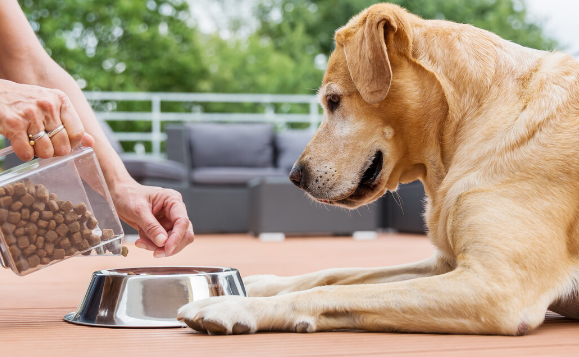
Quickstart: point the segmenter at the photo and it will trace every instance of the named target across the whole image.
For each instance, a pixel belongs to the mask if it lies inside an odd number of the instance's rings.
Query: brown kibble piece
[[[17,243],[17,239],[14,235],[10,234],[6,234],[5,237],[6,242],[8,245],[15,244]]]
[[[40,214],[40,218],[43,220],[49,221],[49,220],[53,219],[54,214],[53,212],[49,210],[50,211],[42,211]]]
[[[34,253],[36,250],[37,249],[35,245],[34,244],[30,244],[29,246],[24,249],[23,250],[22,252],[24,256],[28,256]]]
[[[62,248],[66,249],[70,248],[72,244],[68,238],[64,238],[59,242],[59,246]]]
[[[78,216],[75,212],[71,210],[72,211],[67,212],[64,217],[66,223],[69,224],[78,220]]]
[[[27,260],[25,259],[20,259],[16,261],[16,267],[19,272],[21,272],[25,271],[29,269],[29,265]]]
[[[28,235],[29,241],[32,243],[30,244],[35,244],[35,246],[37,241],[38,235],[36,234],[30,234],[32,235]]]
[[[44,247],[44,243],[45,239],[43,236],[38,236],[35,242],[35,245],[40,249]]]
[[[51,242],[51,243],[55,241],[58,236],[57,232],[53,231],[49,231],[45,233],[45,238],[47,242]]]
[[[63,249],[55,249],[52,256],[54,257],[52,258],[56,260],[60,260],[63,259],[65,256],[65,250]]]
[[[69,229],[67,225],[63,224],[60,224],[56,229],[56,231],[59,235],[64,236],[68,233]]]
[[[22,196],[26,194],[27,193],[27,189],[24,183],[20,182],[13,184],[14,191],[14,195],[18,196]]]
[[[17,245],[14,244],[9,246],[9,251],[12,256],[14,258],[18,256],[22,253],[20,249],[19,249]]]
[[[79,220],[82,222],[86,222],[92,215],[93,214],[89,211],[84,212],[80,217]]]
[[[87,239],[91,236],[92,232],[90,229],[83,229],[81,232],[81,234],[83,239]]]
[[[37,255],[41,258],[45,257],[47,256],[47,252],[43,249],[37,249],[36,254]]]
[[[79,222],[74,222],[70,224],[69,223],[68,227],[71,233],[75,233],[80,232],[81,227]]]
[[[51,259],[47,257],[44,257],[43,259],[42,257],[40,261],[42,265],[46,265],[50,263],[51,261]]]
[[[0,198],[0,206],[3,207],[7,208],[8,207],[12,204],[12,197],[10,196],[4,196]]]
[[[7,219],[8,222],[15,224],[19,222],[21,218],[21,216],[20,212],[9,212]]]
[[[1,229],[3,233],[8,235],[12,234],[16,227],[15,225],[8,222],[6,222],[2,224]]]
[[[97,226],[98,222],[95,218],[91,216],[87,221],[86,224],[87,228],[91,229],[91,230],[95,228]]]
[[[78,249],[74,247],[71,247],[67,249],[66,250],[65,252],[66,256],[71,256],[77,253],[78,251]]]
[[[99,236],[95,234],[92,234],[88,239],[89,243],[91,246],[95,246],[99,244],[100,244],[101,240]]]
[[[103,229],[102,232],[102,240],[109,240],[113,238],[114,236],[114,231],[111,229]]]
[[[41,201],[45,203],[48,203],[49,199],[49,191],[44,186],[40,185],[42,187],[37,187],[36,194],[36,198]]]
[[[46,228],[49,230],[55,230],[56,228],[56,222],[55,220],[51,220],[49,223],[48,227]]]
[[[59,246],[60,241],[65,237],[59,236],[53,243],[56,247]]]
[[[38,228],[36,224],[32,222],[28,222],[24,227],[26,232],[30,234],[36,234],[38,230]]]
[[[12,195],[14,195],[14,189],[12,185],[8,184],[9,185],[5,185],[4,188],[7,194],[11,196]]]
[[[87,209],[86,205],[82,202],[81,202],[74,207],[74,211],[77,215],[81,215],[87,211]]]
[[[24,235],[25,233],[25,229],[22,227],[18,227],[20,228],[15,229],[13,233],[14,236],[16,237],[20,237]]]
[[[3,187],[1,188],[0,189],[0,196],[2,196],[6,195],[6,191]]]
[[[34,184],[30,181],[26,184],[26,185],[28,192],[28,193],[34,197],[36,197],[36,189]]]
[[[24,249],[28,247],[30,244],[28,237],[24,236],[22,236],[18,238],[18,246],[20,249]]]
[[[60,206],[60,210],[61,210],[66,213],[67,213],[72,210],[73,206],[72,202],[68,201],[64,201]]]
[[[77,246],[79,250],[80,251],[84,251],[90,248],[90,244],[89,244],[88,240],[85,239],[81,241],[81,243]]]
[[[40,213],[37,211],[35,211],[30,214],[30,221],[33,222],[37,222],[38,218],[39,220]]]
[[[73,244],[71,245],[76,245],[82,242],[82,238],[80,232],[76,232],[70,236],[70,242]]]
[[[23,205],[23,203],[19,201],[16,201],[11,204],[10,209],[14,211],[17,211],[21,209]]]
[[[24,220],[28,220],[30,217],[30,210],[26,208],[24,209],[22,209],[21,214],[21,218]]]
[[[54,215],[54,221],[55,219],[56,223],[60,223],[59,224],[64,222],[64,218],[63,214],[59,212]]]
[[[32,205],[35,201],[35,198],[31,195],[27,193],[28,194],[26,194],[20,198],[20,200],[24,205],[24,206],[28,207]]]
[[[127,257],[129,252],[128,248],[126,246],[122,246],[121,254],[123,257]]]
[[[36,268],[40,263],[40,258],[38,255],[34,254],[28,258],[29,267],[32,268]]]
[[[45,250],[47,253],[47,255],[52,255],[54,251],[54,244],[52,243],[45,243],[43,250]]]
[[[48,207],[48,209],[54,213],[58,212],[59,208],[59,207],[56,201],[54,200],[50,200],[47,205]]]
[[[43,202],[39,201],[35,201],[32,205],[32,209],[36,211],[43,211],[45,208],[46,204]]]
[[[38,235],[44,236],[46,234],[47,230],[45,229],[39,229],[37,232]]]
[[[56,204],[57,199],[58,199],[56,194],[54,193],[50,193],[49,198],[49,200],[55,201]]]
[[[20,221],[16,224],[16,226],[17,228],[22,227],[24,227],[25,226],[27,222],[23,220],[22,220]]]
[[[8,216],[9,211],[8,210],[4,208],[0,208],[0,219],[2,219],[2,221],[6,220],[6,219]]]
[[[50,222],[43,220],[38,220],[36,223],[39,228],[45,229],[48,227],[48,223]]]

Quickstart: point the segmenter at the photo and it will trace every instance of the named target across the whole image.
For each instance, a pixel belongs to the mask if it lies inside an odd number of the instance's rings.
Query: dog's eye
[[[336,94],[332,94],[327,96],[327,105],[328,109],[332,112],[339,106],[340,100],[340,96]]]

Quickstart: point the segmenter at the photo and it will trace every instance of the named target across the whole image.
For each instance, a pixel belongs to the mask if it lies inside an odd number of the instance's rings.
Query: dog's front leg
[[[459,268],[451,272],[437,276],[384,284],[379,284],[317,287],[309,290],[270,297],[251,298],[235,297],[224,297],[210,298],[189,304],[180,309],[178,318],[194,329],[212,334],[251,333],[258,331],[286,331],[309,332],[343,329],[358,329],[370,331],[399,331],[441,333],[466,333],[515,335],[523,333],[541,323],[547,306],[539,306],[538,310],[527,305],[522,300],[516,284],[499,284],[480,278],[486,274],[467,268]]]
[[[248,295],[252,297],[263,297],[310,289],[318,286],[335,285],[375,284],[407,280],[443,274],[453,269],[443,258],[437,254],[432,257],[422,261],[397,266],[370,268],[345,268],[329,269],[297,276],[283,277],[272,275],[260,275],[250,276],[243,279]]]

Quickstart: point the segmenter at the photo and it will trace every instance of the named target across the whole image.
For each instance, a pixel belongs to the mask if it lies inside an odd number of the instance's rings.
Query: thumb
[[[158,247],[162,247],[168,239],[168,235],[166,231],[150,211],[144,211],[139,217],[137,224],[150,240],[154,242]]]

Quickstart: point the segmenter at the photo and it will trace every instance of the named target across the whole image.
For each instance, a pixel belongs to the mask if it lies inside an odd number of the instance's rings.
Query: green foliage
[[[148,91],[196,91],[198,80],[207,77],[206,69],[201,62],[201,50],[195,29],[191,25],[189,8],[186,2],[179,0],[166,1],[100,0],[45,0],[41,1],[21,0],[20,3],[35,31],[49,54],[63,67],[74,76],[85,90]]]
[[[329,56],[334,47],[333,35],[336,30],[347,23],[350,18],[377,1],[370,0],[323,0],[319,1],[301,0],[259,0],[255,13],[261,23],[257,33],[260,37],[271,40],[277,52],[282,53],[297,61],[305,61],[311,68],[317,59],[323,60]],[[491,31],[504,38],[525,46],[545,50],[553,49],[556,44],[554,40],[545,37],[539,24],[528,20],[525,2],[514,0],[389,0],[426,19],[445,19],[461,23],[467,23]],[[322,71],[313,71],[313,77],[307,77],[308,85],[311,86],[321,82]],[[302,88],[301,93],[307,92]]]

